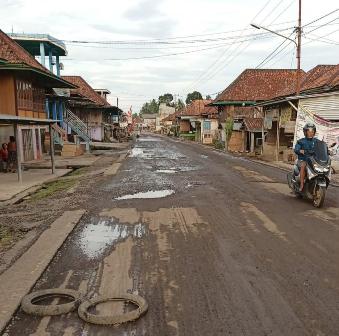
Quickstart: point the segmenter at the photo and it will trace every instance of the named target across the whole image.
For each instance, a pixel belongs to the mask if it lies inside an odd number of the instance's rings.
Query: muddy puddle
[[[131,194],[126,195],[115,198],[115,200],[119,200],[138,199],[148,199],[161,198],[169,196],[173,194],[174,192],[174,190],[169,189],[165,189],[163,190],[151,190],[146,192],[142,192]]]
[[[172,169],[158,169],[154,172],[159,173],[168,174],[172,174],[176,173],[176,170]]]
[[[137,141],[144,142],[156,142],[163,141],[163,140],[156,138],[139,138],[139,140]]]
[[[145,226],[142,224],[128,225],[117,223],[113,220],[104,220],[103,219],[89,224],[82,230],[79,242],[79,246],[82,251],[87,257],[92,258],[96,258],[105,252],[106,248],[110,248],[119,242],[129,237],[140,238],[145,235]]]

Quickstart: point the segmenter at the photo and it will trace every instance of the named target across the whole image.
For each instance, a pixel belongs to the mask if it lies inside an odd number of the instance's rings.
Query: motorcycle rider
[[[300,187],[299,191],[303,191],[306,172],[306,163],[308,159],[313,153],[316,142],[319,141],[315,136],[316,132],[316,126],[312,123],[306,123],[303,128],[303,132],[305,136],[304,138],[298,140],[295,146],[294,151],[298,157],[298,166],[300,170]]]

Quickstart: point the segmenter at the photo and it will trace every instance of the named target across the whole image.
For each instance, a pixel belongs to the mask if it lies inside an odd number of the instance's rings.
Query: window
[[[206,122],[206,119],[203,123],[203,129],[206,131],[210,131],[211,129],[211,121],[207,120]]]
[[[45,112],[45,93],[44,89],[35,87],[30,82],[23,80],[16,80],[17,93],[17,97],[18,109],[34,111],[39,112]]]
[[[31,110],[33,109],[33,92],[31,83],[22,80],[18,80],[16,81],[17,93],[17,99],[18,109]]]
[[[45,94],[44,89],[34,87],[33,90],[33,110],[39,112],[44,112],[45,110]]]

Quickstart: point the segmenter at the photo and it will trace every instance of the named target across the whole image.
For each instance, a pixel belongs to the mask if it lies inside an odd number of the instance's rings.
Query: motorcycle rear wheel
[[[325,187],[321,187],[317,186],[315,192],[313,196],[313,206],[317,208],[321,208],[323,206],[325,198],[326,190],[326,188]]]

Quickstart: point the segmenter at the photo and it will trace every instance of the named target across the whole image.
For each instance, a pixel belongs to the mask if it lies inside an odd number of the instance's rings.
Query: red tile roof
[[[245,126],[248,131],[252,132],[257,131],[262,129],[263,123],[263,118],[245,118],[244,121]]]
[[[307,72],[303,74],[301,82],[301,92],[309,91],[319,89],[326,87],[331,88],[339,85],[339,64],[335,65],[318,65]],[[294,84],[284,90],[278,95],[275,98],[294,95],[296,92],[296,87]]]
[[[84,97],[89,99],[95,103],[96,104],[104,107],[108,107],[111,106],[108,102],[95,91],[81,76],[62,76],[63,79],[79,87],[76,89],[71,90],[71,93],[79,94]]]
[[[174,113],[170,114],[166,117],[163,119],[162,118],[163,123],[165,121],[174,121],[177,115],[177,113]]]
[[[133,118],[133,123],[135,124],[139,124],[143,123],[143,119],[139,116],[137,116]]]
[[[30,54],[16,42],[12,39],[6,34],[0,30],[0,59],[4,60],[8,63],[13,64],[20,64],[35,68],[41,71],[46,72],[49,74],[53,74],[43,66]]]
[[[304,91],[321,87],[326,86],[335,86],[339,85],[339,64],[335,65],[319,65],[315,67],[306,73],[306,76],[301,84],[301,91]]]
[[[217,97],[213,102],[228,101],[259,101],[268,100],[279,95],[283,91],[295,84],[297,71],[292,69],[246,69],[220,94]]]
[[[211,106],[206,106],[212,102],[212,100],[195,100],[189,104],[182,110],[180,112],[181,115],[192,116],[196,116],[207,115],[209,116],[216,115],[218,111],[215,107]]]

